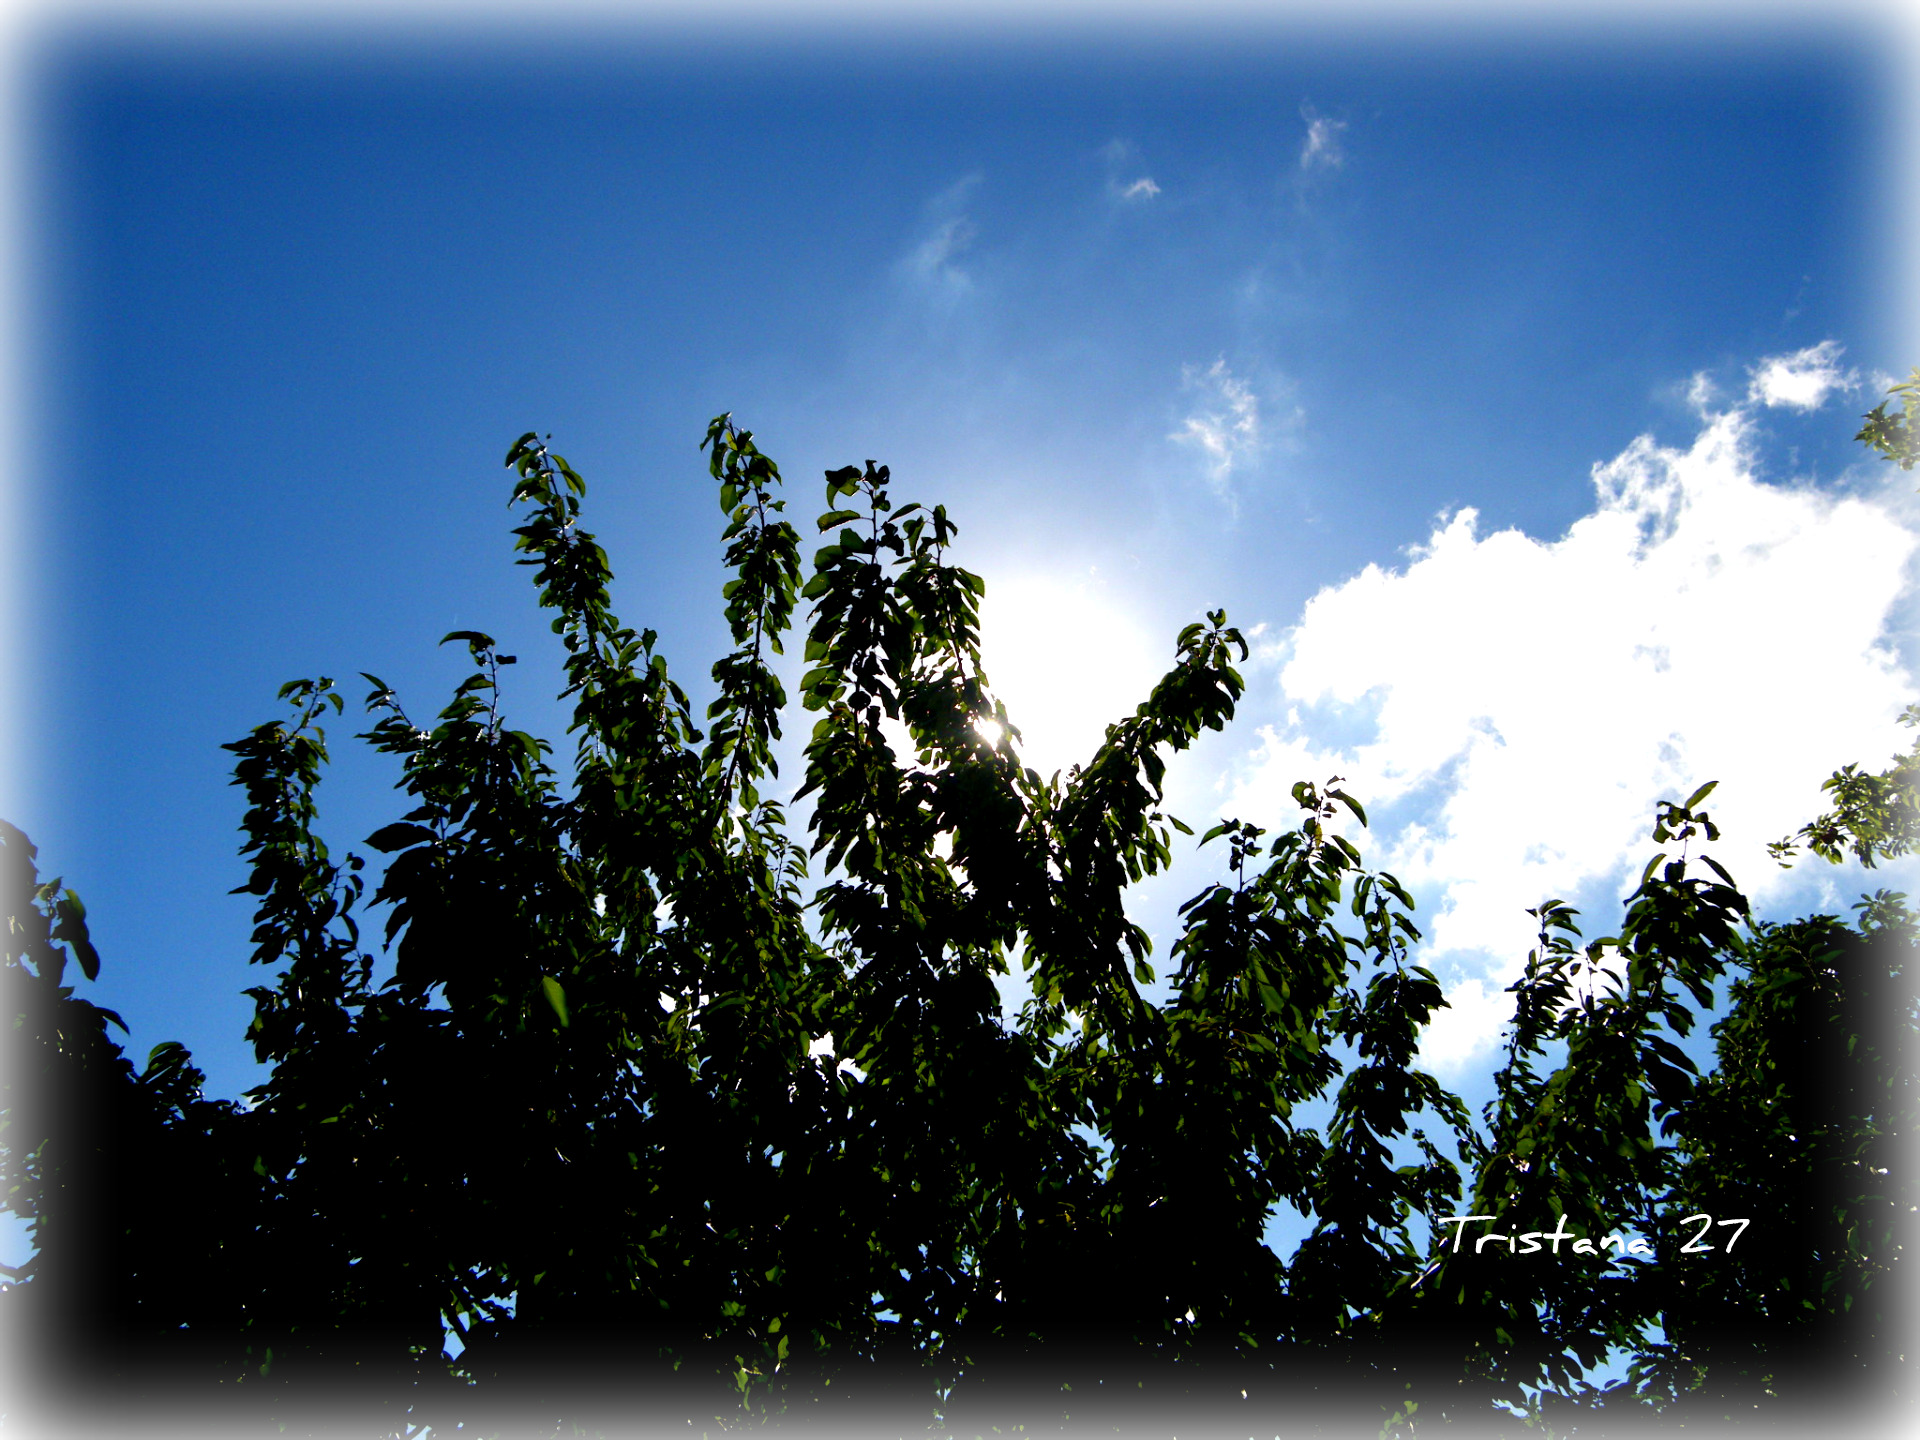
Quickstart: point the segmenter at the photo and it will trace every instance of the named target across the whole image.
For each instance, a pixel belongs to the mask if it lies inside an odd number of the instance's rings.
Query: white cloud
[[[1259,452],[1261,445],[1259,401],[1245,382],[1235,377],[1221,357],[1203,371],[1191,366],[1183,366],[1182,387],[1200,392],[1199,404],[1169,438],[1198,448],[1206,458],[1207,476],[1216,493],[1228,499],[1228,482],[1235,468]]]
[[[1103,146],[1100,153],[1107,172],[1107,190],[1110,196],[1122,202],[1143,202],[1161,194],[1161,186],[1150,176],[1138,174],[1140,150],[1132,142],[1116,137]],[[1129,181],[1122,177],[1129,171],[1135,172],[1135,177]]]
[[[916,247],[911,255],[911,266],[915,273],[926,279],[940,283],[965,285],[968,277],[952,263],[953,258],[968,248],[978,230],[966,216],[960,216],[946,221]]]
[[[1318,115],[1310,105],[1302,104],[1301,116],[1307,123],[1307,133],[1300,152],[1299,165],[1301,170],[1310,171],[1319,168],[1340,168],[1345,158],[1341,138],[1348,127],[1348,122]]]
[[[1783,406],[1807,412],[1820,407],[1835,390],[1854,388],[1858,383],[1858,374],[1852,370],[1841,371],[1838,361],[1844,350],[1836,341],[1828,340],[1788,355],[1770,357],[1754,368],[1748,394],[1749,400],[1771,407]]]
[[[971,174],[934,197],[927,206],[928,228],[908,252],[897,268],[916,288],[938,300],[950,303],[972,288],[971,276],[955,262],[971,245],[979,230],[962,208],[981,178]]]
[[[1884,639],[1920,539],[1876,502],[1758,481],[1751,451],[1751,407],[1706,416],[1691,446],[1667,449],[1644,435],[1594,472],[1595,507],[1555,542],[1508,530],[1482,536],[1472,509],[1443,518],[1404,569],[1369,568],[1312,598],[1278,653],[1287,724],[1263,731],[1263,745],[1237,780],[1229,811],[1268,825],[1286,823],[1293,781],[1341,773],[1377,819],[1371,857],[1409,883],[1421,901],[1427,958],[1447,977],[1456,1012],[1435,1025],[1424,1046],[1429,1063],[1457,1068],[1494,1043],[1534,929],[1525,908],[1585,891],[1595,912],[1638,880],[1654,803],[1720,780],[1709,808],[1725,833],[1713,851],[1759,901],[1785,883],[1763,849],[1817,809],[1820,782],[1839,762],[1880,760],[1905,744],[1892,718],[1916,693]],[[1756,374],[1789,376],[1831,367],[1838,351],[1765,361]]]
[[[1222,357],[1206,368],[1183,365],[1181,389],[1196,396],[1191,409],[1168,439],[1201,451],[1209,487],[1237,515],[1237,498],[1232,483],[1235,473],[1253,464],[1277,439],[1284,443],[1305,423],[1305,409],[1291,400],[1292,384],[1283,376],[1271,374],[1261,388],[1268,403],[1263,412],[1263,396],[1251,383],[1235,374]],[[1277,425],[1269,418],[1277,411]]]

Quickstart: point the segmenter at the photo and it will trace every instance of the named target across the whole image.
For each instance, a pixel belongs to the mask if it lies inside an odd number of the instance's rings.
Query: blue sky
[[[1859,876],[1772,870],[1759,847],[1809,817],[1831,768],[1891,755],[1916,686],[1908,582],[1920,524],[1911,485],[1850,441],[1875,392],[1918,361],[1898,160],[1906,82],[1885,23],[1868,12],[1825,24],[1436,34],[1224,26],[1192,37],[1147,17],[1118,31],[816,26],[757,40],[751,27],[522,30],[459,44],[441,34],[47,27],[31,51],[22,385],[12,507],[33,555],[15,574],[3,806],[87,901],[106,967],[95,994],[128,1017],[134,1053],[181,1038],[225,1095],[258,1082],[246,1046],[249,910],[223,742],[278,714],[274,690],[294,676],[381,674],[416,713],[436,710],[465,668],[443,633],[482,628],[522,657],[505,695],[514,724],[560,738],[551,640],[509,552],[504,449],[524,429],[545,430],[590,482],[589,521],[614,561],[623,618],[658,629],[678,677],[698,694],[720,652],[718,512],[697,446],[709,416],[730,409],[782,464],[799,519],[813,514],[823,470],[870,457],[891,464],[900,495],[946,503],[962,527],[961,561],[988,578],[988,665],[1046,769],[1080,758],[1165,666],[1178,628],[1221,605],[1257,642],[1241,723],[1175,768],[1175,813],[1286,824],[1291,781],[1344,773],[1377,820],[1367,851],[1412,881],[1457,1009],[1429,1058],[1472,1094],[1528,938],[1523,907],[1559,893],[1606,921],[1640,864],[1653,801],[1719,778],[1729,861],[1771,914],[1849,902]],[[396,816],[393,774],[353,744],[350,709],[321,802],[337,852]],[[1140,898],[1164,955],[1174,906],[1212,873],[1204,856]]]

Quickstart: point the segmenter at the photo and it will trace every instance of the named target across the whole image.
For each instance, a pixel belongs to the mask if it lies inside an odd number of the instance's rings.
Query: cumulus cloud
[[[1120,197],[1127,200],[1148,199],[1160,194],[1160,186],[1150,177],[1143,177],[1133,181],[1120,190]]]
[[[1301,108],[1302,119],[1307,122],[1307,131],[1299,156],[1299,166],[1302,171],[1339,168],[1345,159],[1341,138],[1348,127],[1348,122],[1318,115],[1311,105],[1303,104]]]
[[[1857,372],[1840,369],[1839,360],[1843,350],[1837,342],[1828,340],[1793,353],[1766,359],[1753,369],[1748,394],[1749,400],[1771,407],[1786,407],[1802,411],[1818,409],[1837,390],[1854,388],[1859,382]]]
[[[1654,803],[1720,780],[1710,808],[1725,834],[1713,851],[1760,901],[1783,883],[1763,846],[1809,818],[1822,780],[1842,760],[1877,760],[1904,744],[1892,719],[1916,694],[1886,640],[1919,539],[1873,499],[1763,482],[1755,474],[1753,403],[1704,416],[1691,445],[1669,449],[1643,436],[1593,472],[1594,508],[1556,541],[1540,541],[1513,529],[1483,535],[1471,508],[1443,518],[1402,569],[1373,567],[1316,595],[1272,654],[1287,712],[1235,780],[1230,811],[1266,824],[1284,823],[1292,781],[1341,773],[1374,814],[1373,858],[1409,882],[1422,903],[1426,958],[1447,980],[1453,1011],[1443,1012],[1424,1042],[1428,1062],[1457,1069],[1496,1042],[1534,928],[1524,909],[1554,895],[1588,904],[1595,916],[1637,882]],[[1839,350],[1818,347],[1757,366],[1752,403],[1812,393],[1793,377],[1832,370]]]

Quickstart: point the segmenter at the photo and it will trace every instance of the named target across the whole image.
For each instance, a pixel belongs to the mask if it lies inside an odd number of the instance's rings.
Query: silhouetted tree
[[[1755,924],[1731,875],[1695,847],[1718,837],[1700,792],[1659,808],[1651,860],[1615,934],[1583,945],[1570,907],[1543,903],[1493,1100],[1478,1118],[1417,1064],[1420,1031],[1445,1001],[1435,975],[1411,961],[1413,899],[1343,832],[1366,816],[1337,779],[1295,785],[1298,821],[1276,834],[1227,818],[1199,838],[1225,848],[1225,876],[1184,905],[1164,1003],[1127,888],[1167,865],[1179,821],[1162,809],[1166,758],[1233,718],[1247,644],[1218,611],[1179,634],[1170,670],[1085,764],[1047,778],[1021,764],[1018,731],[981,669],[977,578],[948,559],[956,529],[943,508],[894,503],[886,466],[834,470],[809,572],[771,460],[724,415],[705,437],[725,522],[727,653],[700,718],[654,645],[611,612],[609,559],[579,522],[585,483],[533,433],[511,447],[517,545],[560,640],[575,748],[564,779],[551,747],[502,719],[496,642],[461,630],[474,670],[430,724],[372,675],[365,741],[397,762],[405,811],[339,862],[315,832],[332,680],[284,686],[290,713],[233,743],[260,966],[250,1039],[268,1077],[239,1104],[208,1099],[184,1049],[163,1044],[138,1074],[108,1033],[118,1018],[74,994],[65,966],[98,971],[78,898],[36,875],[31,843],[0,827],[8,893],[6,1207],[30,1222],[37,1252],[4,1299],[66,1387],[144,1397],[165,1377],[189,1406],[236,1394],[291,1425],[364,1395],[354,1426],[545,1432],[675,1418],[713,1429],[810,1420],[904,1431],[1145,1430],[1162,1413],[1231,1431],[1417,1432],[1441,1424],[1589,1429],[1618,1414],[1709,1420],[1904,1384],[1899,1258],[1914,1189],[1898,1143],[1911,1126],[1914,920],[1895,894],[1864,901],[1858,918]],[[1912,843],[1911,756],[1801,835],[1826,858],[1899,854]],[[774,783],[786,694],[774,666],[804,601],[807,843],[793,839]],[[1312,1226],[1290,1258],[1268,1247],[1269,1221],[1291,1208]],[[1585,1377],[1611,1353],[1632,1358],[1627,1380],[1599,1388]],[[1703,1076],[1684,1042],[1711,1020],[1717,1060]],[[1019,971],[1029,998],[1009,1014],[996,981]]]

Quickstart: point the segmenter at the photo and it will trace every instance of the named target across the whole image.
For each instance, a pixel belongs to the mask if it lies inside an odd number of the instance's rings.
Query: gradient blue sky
[[[436,711],[465,667],[440,634],[484,628],[522,657],[505,695],[514,723],[561,739],[551,639],[509,551],[503,451],[523,429],[546,430],[590,482],[588,521],[614,560],[623,617],[652,627],[696,698],[720,651],[718,510],[697,447],[709,416],[730,409],[783,465],[799,520],[816,512],[822,470],[871,457],[891,464],[901,495],[947,503],[989,588],[988,664],[1048,768],[1081,754],[1165,664],[1176,629],[1216,605],[1258,636],[1242,724],[1175,769],[1175,813],[1286,823],[1286,785],[1338,769],[1377,810],[1373,852],[1413,881],[1459,1014],[1432,1059],[1472,1092],[1525,944],[1524,906],[1558,892],[1604,915],[1641,863],[1652,800],[1722,779],[1736,871],[1775,913],[1849,900],[1855,876],[1772,873],[1758,849],[1817,809],[1817,781],[1842,760],[1884,760],[1915,687],[1907,582],[1920,524],[1906,483],[1850,441],[1876,389],[1918,361],[1897,183],[1907,78],[1886,25],[1865,12],[1834,22],[1407,33],[1222,25],[1192,36],[1144,12],[1119,30],[933,27],[887,37],[870,26],[520,27],[459,44],[442,32],[46,28],[31,50],[26,361],[16,460],[15,666],[4,809],[88,902],[105,967],[95,995],[128,1017],[136,1060],[161,1039],[185,1040],[223,1095],[250,1086],[247,903],[224,742],[278,713],[275,688],[293,676],[381,674],[417,714]],[[322,810],[336,852],[396,815],[391,772],[353,744],[350,708]],[[1173,906],[1211,873],[1203,857],[1140,901],[1164,953]]]

